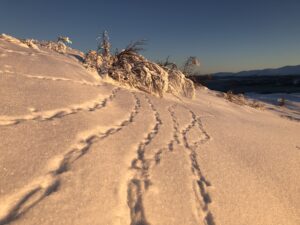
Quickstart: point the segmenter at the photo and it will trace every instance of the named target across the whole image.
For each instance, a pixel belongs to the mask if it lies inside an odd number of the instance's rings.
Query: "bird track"
[[[47,170],[48,172],[42,176],[36,179],[27,185],[18,192],[0,200],[0,225],[3,225],[17,219],[24,214],[31,208],[48,196],[52,193],[56,191],[60,184],[60,175],[69,170],[72,164],[88,152],[93,144],[115,134],[134,121],[134,119],[139,112],[141,106],[139,98],[134,93],[135,104],[133,109],[130,113],[128,117],[117,125],[109,128],[104,131],[103,127],[101,127],[92,131],[87,135],[81,137],[77,140],[75,145],[65,153],[54,158],[50,161]]]
[[[209,205],[212,201],[210,196],[207,190],[212,184],[206,179],[201,170],[200,165],[197,159],[197,153],[196,149],[201,145],[205,143],[210,140],[210,137],[203,127],[202,123],[200,119],[193,111],[186,107],[185,107],[191,115],[192,119],[188,126],[181,131],[183,142],[185,147],[188,151],[191,165],[191,170],[196,179],[193,184],[193,188],[195,193],[198,204],[198,211],[200,211],[199,215],[203,220],[206,225],[215,225],[214,219],[212,214],[209,209]],[[200,131],[200,139],[192,143],[189,143],[187,136],[191,129],[197,126]]]
[[[109,96],[103,99],[103,97],[99,98],[93,101],[89,101],[81,104],[72,106],[68,108],[64,108],[46,111],[40,112],[36,112],[28,115],[24,115],[19,117],[10,117],[4,116],[6,117],[0,117],[0,126],[6,126],[19,124],[24,122],[33,121],[45,121],[64,117],[69,115],[78,113],[84,111],[93,111],[98,110],[106,106],[108,102],[113,100],[115,98],[116,94],[120,89],[121,88],[114,88]]]
[[[174,143],[179,144],[180,144],[179,135],[178,135],[180,131],[179,130],[179,124],[176,118],[174,108],[175,110],[176,104],[173,105],[168,108],[168,110],[172,119],[173,125],[173,138],[168,145],[169,146],[169,150],[172,151],[174,147]]]
[[[2,71],[2,73],[7,74],[16,74],[19,76],[21,76],[30,79],[35,79],[46,80],[60,82],[60,81],[65,82],[69,82],[73,83],[87,86],[100,87],[105,86],[102,84],[94,83],[86,81],[75,80],[66,78],[58,77],[49,76],[45,75],[36,75],[25,73],[14,72],[9,70],[4,70],[6,71]]]
[[[156,152],[154,156],[155,165],[157,165],[160,163],[161,159],[161,154],[165,151],[173,151],[174,149],[174,145],[176,144],[180,144],[179,135],[177,134],[181,133],[179,131],[179,125],[175,117],[175,114],[174,109],[176,105],[177,104],[175,104],[168,107],[168,111],[172,119],[173,127],[173,136],[169,141],[166,147],[161,148],[157,151]]]

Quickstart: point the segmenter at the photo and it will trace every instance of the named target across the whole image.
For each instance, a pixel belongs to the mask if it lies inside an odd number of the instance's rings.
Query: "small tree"
[[[104,31],[102,34],[101,40],[98,45],[97,50],[97,61],[100,56],[102,59],[102,64],[98,70],[101,74],[107,74],[110,66],[112,63],[112,58],[110,52],[111,45],[109,41],[109,36],[107,31]]]
[[[98,54],[103,56],[104,57],[110,56],[110,49],[111,45],[109,41],[109,36],[107,31],[105,30],[102,34],[101,41],[99,42],[97,50]]]

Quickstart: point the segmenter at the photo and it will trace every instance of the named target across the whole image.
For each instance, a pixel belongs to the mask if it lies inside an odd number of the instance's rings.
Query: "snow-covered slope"
[[[149,224],[154,225],[200,225],[227,225],[257,224],[272,225],[278,224],[293,225],[300,224],[300,181],[299,177],[300,165],[300,123],[281,118],[276,114],[230,103],[219,97],[213,91],[198,89],[194,100],[180,99],[167,95],[162,99],[131,89],[127,89],[104,82],[85,70],[73,55],[63,55],[44,49],[26,48],[18,43],[0,39],[0,224],[33,225],[39,224],[48,225],[116,224],[141,225]]]

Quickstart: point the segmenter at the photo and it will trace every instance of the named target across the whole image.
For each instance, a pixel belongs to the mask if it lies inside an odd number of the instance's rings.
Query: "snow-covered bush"
[[[85,67],[88,68],[98,71],[102,64],[103,64],[103,60],[101,55],[98,55],[96,51],[92,50],[89,51],[89,52],[85,54],[83,62]]]
[[[62,42],[56,42],[50,41],[46,43],[43,43],[43,47],[45,47],[52,50],[62,54],[66,53],[66,49],[67,49],[66,45]]]
[[[97,51],[90,51],[85,55],[84,64],[87,68],[93,68],[97,70],[99,75],[103,77],[108,76],[121,83],[161,97],[168,92],[186,97],[193,98],[195,94],[195,88],[193,82],[187,78],[185,76],[176,66],[162,65],[152,62],[148,60],[138,53],[139,51],[143,50],[144,40],[133,42],[120,52],[113,55],[110,52],[110,45],[107,32],[103,32],[101,41],[98,46]]]
[[[155,63],[151,62],[147,60],[142,56],[137,53],[133,52],[128,52],[125,50],[117,55],[112,65],[109,69],[108,75],[114,79],[122,83],[127,84],[131,86],[152,94],[156,95],[161,96],[168,90],[168,73],[161,67]]]
[[[61,37],[58,37],[56,42],[52,41],[49,41],[41,43],[42,46],[57,52],[62,54],[66,53],[67,48],[67,44],[72,44],[72,41],[68,38],[70,37],[59,36]]]
[[[168,72],[168,79],[169,83],[168,87],[168,91],[174,94],[179,95],[190,98],[193,98],[195,95],[195,89],[193,81],[187,78],[186,77],[179,69],[170,69]]]

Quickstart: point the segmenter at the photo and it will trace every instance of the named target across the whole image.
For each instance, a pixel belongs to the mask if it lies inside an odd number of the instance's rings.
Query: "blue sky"
[[[235,71],[264,68],[278,67],[286,65],[295,65],[300,64],[300,0],[254,0],[250,1],[238,0],[212,0],[158,1],[154,0],[150,1],[142,0],[97,1],[55,0],[1,0],[0,7],[0,32],[23,38],[31,38],[47,40],[55,39],[59,35],[68,35],[73,41],[73,47],[85,51],[96,48],[96,38],[105,28],[109,32],[113,48],[123,49],[130,41],[144,38],[148,40],[147,50],[143,53],[148,59],[159,60],[170,56],[172,60],[180,64],[188,55],[197,56],[201,62],[201,73],[207,73],[225,71]]]

